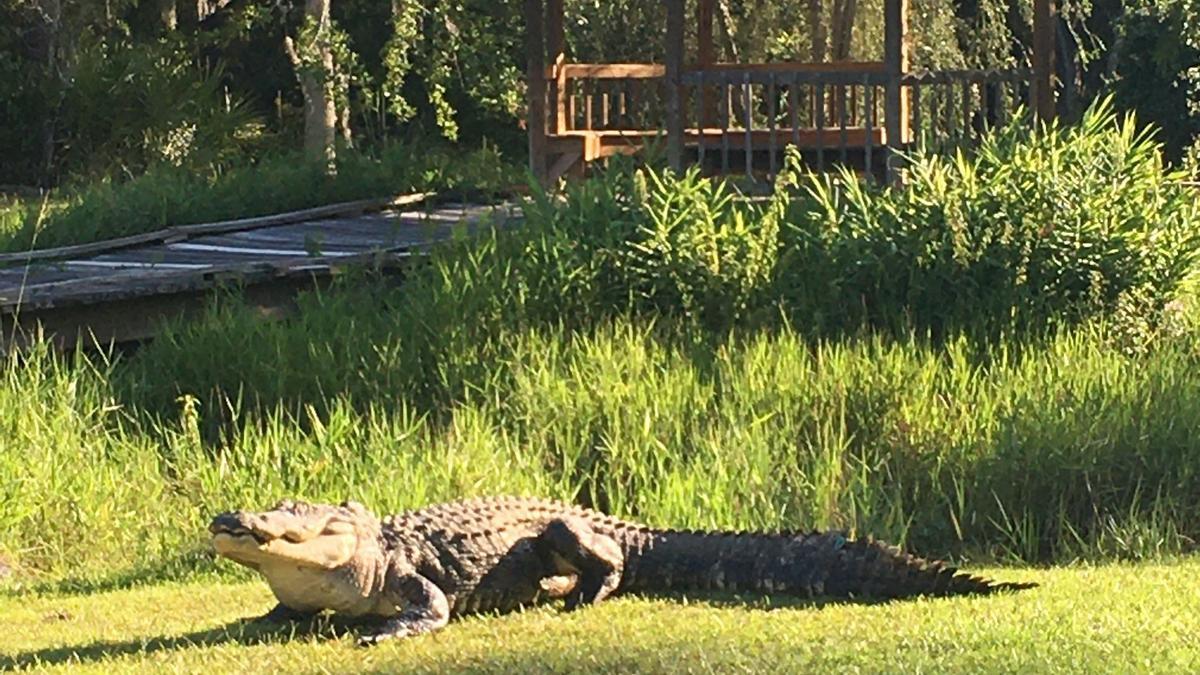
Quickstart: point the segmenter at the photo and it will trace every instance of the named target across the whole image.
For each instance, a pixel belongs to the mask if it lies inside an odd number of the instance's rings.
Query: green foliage
[[[116,363],[52,357],[46,347],[2,364],[0,419],[0,530],[14,533],[0,555],[34,570],[79,577],[148,565],[168,576],[196,568],[203,521],[216,505],[264,503],[285,494],[324,499],[359,498],[384,511],[469,494],[516,491],[575,499],[640,519],[694,527],[842,527],[906,543],[920,550],[1041,561],[1091,557],[1150,558],[1187,551],[1200,533],[1195,471],[1200,465],[1200,329],[1186,317],[1169,332],[1155,324],[1192,266],[1199,207],[1158,163],[1156,145],[1101,107],[1080,128],[1003,129],[973,157],[917,157],[903,190],[867,186],[848,175],[817,178],[788,171],[775,197],[756,203],[700,178],[621,169],[571,188],[562,200],[538,194],[520,227],[448,243],[396,288],[367,283],[303,296],[294,319],[268,324],[234,302],[221,302],[201,321],[177,325],[135,355]],[[310,182],[303,165],[214,184],[187,213],[269,201],[276,182],[299,194],[383,185],[488,182],[492,161],[469,173],[429,158],[413,173],[415,150],[401,147],[377,160],[350,159],[335,183]],[[89,220],[130,204],[147,211],[155,200],[132,189]],[[1121,350],[1131,318],[1148,323],[1137,349]]]
[[[1163,171],[1159,146],[1130,119],[1120,120],[1102,102],[1077,126],[1031,130],[1019,120],[990,136],[973,156],[924,154],[913,157],[903,190],[866,185],[854,174],[804,175],[793,155],[774,199],[751,203],[696,177],[617,169],[592,184],[568,191],[564,209],[534,209],[530,221],[526,277],[553,274],[551,282],[538,281],[553,307],[582,302],[579,313],[595,316],[630,307],[688,315],[711,327],[770,325],[783,318],[802,330],[819,335],[871,326],[947,334],[962,330],[998,335],[1010,331],[1033,331],[1120,311],[1137,314],[1152,329],[1193,265],[1200,232],[1200,206],[1177,174]],[[585,301],[574,288],[607,289]]]
[[[300,30],[295,49],[299,64],[298,75],[314,77],[318,81],[324,83],[327,95],[331,97],[339,110],[350,105],[350,88],[353,81],[363,78],[358,56],[350,47],[348,34],[335,21],[323,26],[313,16],[306,16]],[[332,67],[328,72],[322,55],[327,49],[332,57]]]
[[[265,140],[262,122],[242,101],[224,99],[221,70],[202,72],[192,66],[189,53],[180,45],[165,42],[154,47],[99,43],[84,46],[63,101],[60,123],[71,131],[71,141],[62,158],[64,172],[86,176],[136,176],[159,164],[178,167],[187,172],[203,171],[245,161],[253,152],[263,150]]]
[[[1118,48],[1112,58],[1117,70],[1113,89],[1118,106],[1127,110],[1137,110],[1140,118],[1157,126],[1171,160],[1181,160],[1192,147],[1200,147],[1200,3],[1196,0],[1139,0],[1126,6],[1116,28]]]
[[[294,320],[268,324],[226,302],[200,322],[176,326],[128,361],[103,372],[110,396],[130,415],[129,444],[155,438],[169,467],[153,495],[172,493],[179,533],[200,527],[199,504],[262,502],[286,493],[329,499],[356,495],[384,510],[462,494],[518,490],[582,500],[628,515],[689,526],[756,527],[839,526],[907,542],[922,550],[985,554],[1034,561],[1101,556],[1146,558],[1187,550],[1200,509],[1193,489],[1200,415],[1200,329],[1186,320],[1169,332],[1153,330],[1139,349],[1118,350],[1130,323],[1175,297],[1196,218],[1131,125],[1099,112],[1088,126],[1028,135],[1009,128],[972,160],[918,159],[907,189],[890,193],[841,178],[811,179],[795,200],[785,191],[766,203],[741,204],[725,189],[696,180],[620,170],[574,187],[561,204],[544,198],[530,205],[521,228],[446,245],[395,290],[369,284],[305,296]],[[904,332],[914,324],[938,335],[936,341]],[[1027,329],[1058,324],[1044,340]],[[991,341],[968,339],[981,324]],[[15,377],[13,402],[29,383]]]
[[[767,528],[839,527],[900,541],[919,550],[1040,561],[1090,557],[1151,558],[1189,550],[1200,508],[1194,488],[1200,413],[1200,333],[1193,332],[1142,356],[1111,350],[1101,330],[1076,331],[1039,345],[1015,343],[987,352],[960,341],[939,348],[911,340],[856,338],[812,342],[793,332],[737,333],[717,343],[705,331],[623,319],[589,330],[491,325],[484,332],[457,319],[479,308],[476,289],[433,300],[444,310],[459,309],[436,324],[403,312],[421,304],[405,292],[345,291],[307,299],[295,323],[265,324],[230,306],[155,343],[125,365],[56,364],[44,354],[8,364],[0,400],[8,443],[0,450],[0,523],[11,535],[0,554],[35,570],[78,577],[149,565],[172,575],[193,566],[206,515],[227,505],[267,503],[285,494],[330,500],[356,497],[384,511],[467,495],[514,491],[582,500],[628,516],[686,527]]]
[[[393,4],[392,31],[380,55],[382,66],[380,89],[389,109],[401,120],[413,118],[419,111],[416,100],[421,100],[428,117],[446,139],[457,140],[461,127],[474,127],[501,120],[511,126],[523,109],[524,27],[522,8],[519,3],[499,3],[483,0],[449,3],[422,0]]]
[[[779,260],[780,225],[789,200],[787,192],[779,191],[766,208],[739,207],[728,184],[706,181],[695,170],[677,181],[651,172],[645,175],[650,184],[639,194],[645,220],[626,247],[626,262],[634,277],[633,292],[664,311],[681,310],[685,316],[697,317],[717,326],[738,323],[756,309],[761,309],[770,295]]]
[[[1182,176],[1163,171],[1159,146],[1129,118],[1120,121],[1103,102],[1087,113],[1080,125],[1032,131],[1019,121],[988,137],[973,157],[920,154],[912,159],[904,191],[865,187],[849,173],[813,178],[805,188],[809,200],[795,203],[788,278],[787,298],[803,298],[812,287],[829,294],[823,305],[806,309],[819,316],[887,323],[902,314],[916,320],[917,327],[938,329],[969,326],[984,316],[993,329],[1028,328],[1110,312],[1125,298],[1141,293],[1151,316],[1165,306],[1194,264],[1200,229],[1200,210],[1193,195],[1176,181]]]

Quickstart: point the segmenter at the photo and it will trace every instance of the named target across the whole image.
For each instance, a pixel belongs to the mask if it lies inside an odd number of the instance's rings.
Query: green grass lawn
[[[1200,560],[1176,563],[1062,568],[1049,570],[1003,569],[988,572],[1002,579],[1037,580],[1041,589],[989,598],[919,600],[878,605],[810,603],[749,598],[623,598],[568,616],[549,606],[515,615],[461,619],[437,634],[358,649],[346,629],[324,621],[304,626],[274,629],[243,625],[239,619],[265,611],[273,604],[264,584],[220,582],[160,585],[85,595],[9,595],[0,599],[0,668],[75,668],[92,671],[278,672],[447,671],[533,672],[727,671],[916,672],[1198,672],[1200,663]]]

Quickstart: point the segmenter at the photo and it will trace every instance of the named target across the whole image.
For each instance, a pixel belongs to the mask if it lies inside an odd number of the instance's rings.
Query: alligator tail
[[[822,596],[892,599],[926,595],[939,596],[994,593],[1036,587],[1033,583],[999,583],[963,572],[942,561],[931,561],[905,553],[895,546],[871,539],[850,539],[838,532],[761,534],[755,533],[656,531],[647,545],[636,547],[628,561],[623,585],[626,590],[662,590],[709,589],[779,593],[805,597]]]
[[[919,596],[943,596],[985,594],[1034,588],[1038,584],[1029,582],[997,582],[963,572],[943,561],[923,559],[902,551],[899,547],[872,539],[849,540],[839,533],[810,534],[825,545],[814,547],[815,558],[823,559],[816,567],[824,572],[808,571],[813,580],[820,579],[819,588],[813,589],[819,594],[847,597],[900,598]]]

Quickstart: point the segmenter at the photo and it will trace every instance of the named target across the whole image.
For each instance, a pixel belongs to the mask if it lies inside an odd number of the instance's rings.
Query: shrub
[[[1031,129],[1018,121],[989,136],[973,156],[920,154],[912,159],[904,190],[867,187],[849,173],[809,178],[802,187],[805,198],[793,202],[782,244],[788,251],[783,294],[803,314],[831,317],[834,324],[887,323],[903,316],[937,332],[986,324],[992,329],[1026,329],[1108,313],[1133,295],[1148,299],[1146,311],[1154,314],[1166,304],[1193,265],[1200,232],[1200,209],[1193,195],[1177,182],[1182,176],[1164,171],[1160,149],[1147,132],[1138,133],[1132,116],[1119,121],[1105,102],[1090,110],[1078,126]]]
[[[534,208],[529,215],[519,274],[541,280],[528,300],[561,307],[568,291],[587,314],[602,314],[631,307],[689,317],[713,329],[774,324],[782,318],[812,335],[858,330],[864,327],[927,331],[938,337],[965,330],[995,336],[1007,331],[1042,331],[1056,323],[1072,323],[1120,311],[1152,328],[1193,265],[1200,236],[1200,203],[1178,182],[1182,175],[1164,170],[1159,145],[1130,118],[1118,119],[1107,102],[1092,108],[1078,126],[1031,129],[1020,120],[990,135],[975,153],[946,156],[926,152],[912,157],[903,189],[867,184],[850,172],[805,175],[793,153],[771,199],[756,201],[743,198],[725,184],[703,180],[694,170],[679,177],[650,169],[615,168],[601,178],[569,191],[561,208]],[[584,302],[580,288],[596,291]]]

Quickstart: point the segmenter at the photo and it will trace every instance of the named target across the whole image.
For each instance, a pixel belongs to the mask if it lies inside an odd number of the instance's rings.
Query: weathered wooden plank
[[[314,242],[322,246],[346,250],[364,251],[379,247],[391,245],[399,239],[389,233],[373,234],[369,236],[357,235],[351,236],[345,233],[339,232],[336,237],[324,236],[320,233],[298,238],[291,237],[283,238],[265,238],[251,239],[228,235],[209,237],[191,240],[189,243],[242,248],[251,248],[261,246],[270,248],[282,245],[303,245],[307,242]]]
[[[152,269],[157,271],[168,270],[203,270],[211,267],[211,263],[156,260],[108,260],[89,259],[81,260],[64,261],[64,265],[70,268],[97,269]]]
[[[5,349],[26,347],[47,338],[59,349],[106,347],[115,344],[148,339],[157,334],[166,320],[198,316],[208,309],[210,288],[166,294],[135,297],[97,304],[87,304],[25,312],[19,315],[0,314],[0,347]],[[262,320],[277,320],[291,315],[296,309],[295,297],[301,292],[328,286],[334,274],[327,272],[272,279],[240,287],[239,299]],[[398,279],[402,277],[402,269],[385,270],[389,278]]]
[[[432,192],[383,199],[365,200],[344,203],[265,216],[193,225],[174,226],[152,232],[85,244],[15,253],[0,254],[0,265],[50,260],[58,260],[146,244],[216,233],[257,228],[308,220],[345,213],[354,213],[414,204],[432,197]]]
[[[317,255],[318,250],[320,255],[335,257],[345,256],[365,252],[364,250],[348,250],[336,244],[322,245],[322,242],[314,241],[308,246],[304,246],[304,242],[298,242],[301,246],[285,248],[264,246],[242,247],[203,243],[187,242],[168,245],[168,250],[190,254],[203,253],[223,254],[227,257],[307,257]]]
[[[884,74],[871,71],[865,72],[841,71],[799,71],[790,73],[785,69],[760,69],[748,66],[744,67],[729,66],[721,69],[707,69],[702,76],[707,82],[722,75],[729,75],[729,80],[742,83],[747,76],[750,82],[757,85],[767,85],[773,75],[777,77],[781,73],[787,74],[789,81],[794,80],[797,84],[833,86],[837,85],[844,86],[861,84],[865,81],[872,84],[884,84],[888,77]],[[688,86],[695,86],[699,84],[702,72],[695,70],[683,74],[681,81]]]
[[[26,286],[78,278],[89,275],[89,273],[64,268],[52,267],[37,267],[27,271],[21,268],[17,268],[0,273],[0,289],[7,293],[12,289],[17,289]],[[100,271],[95,273],[104,274]]]
[[[512,218],[512,207],[496,208],[473,205],[454,205],[433,211],[388,214],[352,219],[322,220],[187,238],[170,243],[118,249],[68,260],[34,262],[24,266],[0,269],[0,314],[84,305],[158,294],[204,290],[229,280],[244,283],[303,273],[327,273],[330,268],[403,260],[428,248],[433,243],[449,236],[459,224],[470,231]],[[334,241],[339,233],[348,237],[351,229],[358,245],[353,247]],[[319,255],[309,255],[314,242]]]
[[[252,263],[260,261],[274,261],[317,256],[308,256],[303,253],[280,256],[262,255],[239,255],[215,251],[139,251],[141,250],[107,255],[102,257],[76,261],[69,261],[65,263],[69,268],[108,267],[117,268],[123,266],[132,268],[136,267],[170,269],[202,269],[219,266]]]

